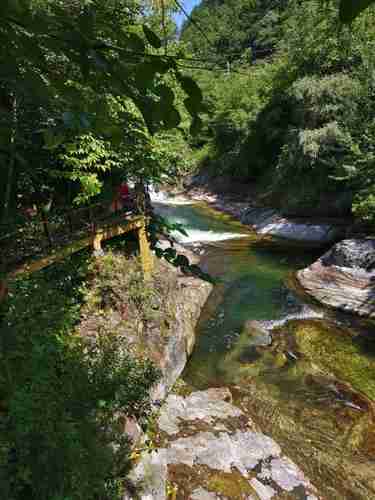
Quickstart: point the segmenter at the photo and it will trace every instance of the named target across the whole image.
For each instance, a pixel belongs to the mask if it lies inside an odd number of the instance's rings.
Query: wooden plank
[[[142,267],[145,279],[147,280],[151,279],[152,274],[154,266],[153,257],[152,253],[150,249],[149,243],[147,238],[145,221],[143,219],[141,226],[138,231],[138,236],[140,252]]]
[[[145,219],[141,216],[137,216],[130,219],[122,219],[116,220],[113,226],[108,226],[99,227],[94,235],[91,234],[81,239],[69,244],[62,248],[54,250],[48,255],[36,260],[31,259],[17,268],[11,271],[7,274],[6,279],[10,279],[24,273],[32,273],[38,271],[87,247],[91,246],[96,250],[100,250],[102,241],[121,235],[134,230],[138,231],[143,227],[144,233],[139,240],[141,257],[146,256],[144,260],[145,264],[144,271],[145,275],[149,275],[152,270],[152,264],[148,263],[152,260],[152,256],[145,233]]]

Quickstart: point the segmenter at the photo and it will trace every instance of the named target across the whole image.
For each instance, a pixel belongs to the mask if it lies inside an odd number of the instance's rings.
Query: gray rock
[[[310,482],[305,477],[301,470],[288,458],[284,456],[272,459],[270,463],[262,467],[262,470],[258,477],[264,479],[272,479],[281,489],[289,492],[299,486],[311,487]]]
[[[194,436],[186,438],[181,438],[173,442],[168,450],[168,463],[177,464],[181,463],[191,467],[195,464],[205,465],[213,469],[225,472],[230,473],[234,466],[244,477],[248,477],[248,471],[254,469],[258,463],[267,458],[280,456],[281,450],[277,443],[270,438],[260,433],[237,431],[231,435],[222,432],[218,437],[210,432],[201,432]]]
[[[204,489],[200,487],[201,488],[196,489],[190,496],[191,500],[215,500],[218,498],[216,494],[211,492],[209,492]]]
[[[243,412],[231,404],[231,395],[229,389],[210,389],[206,391],[200,391],[185,397],[170,394],[160,415],[158,425],[169,436],[164,448],[150,454],[145,453],[130,477],[137,488],[137,492],[142,500],[166,500],[166,486],[168,466],[179,465],[187,466],[194,477],[195,489],[186,497],[195,500],[204,500],[223,499],[223,496],[206,490],[206,484],[199,481],[206,479],[200,475],[199,466],[206,466],[217,476],[221,472],[227,475],[237,470],[255,491],[254,496],[247,496],[247,500],[258,498],[265,500],[276,498],[278,494],[275,488],[279,488],[283,492],[291,493],[296,487],[300,488],[310,500],[316,500],[313,494],[315,490],[303,473],[292,461],[283,455],[279,446],[274,440],[260,432],[243,429]],[[180,430],[181,425],[193,422],[196,426],[189,427],[190,437],[175,437]],[[202,423],[206,426],[212,426],[212,431],[203,432],[199,430]],[[217,427],[223,429],[222,422],[228,422],[229,430],[218,431]],[[235,429],[236,423],[242,427]],[[176,483],[176,476],[172,479]],[[130,500],[129,496],[123,500]]]
[[[371,318],[375,318],[375,240],[344,240],[336,245],[313,264],[297,273],[297,279],[308,294],[324,304],[352,313]]]
[[[230,391],[226,389],[208,389],[210,390],[196,392],[185,398],[173,394],[169,395],[161,411],[159,419],[159,426],[161,430],[171,435],[179,433],[179,425],[181,421],[193,421],[198,419],[207,423],[213,423],[214,419],[224,419],[242,416],[242,412],[237,408],[225,401],[225,399],[231,399]]]
[[[241,220],[242,224],[250,225],[258,234],[267,235],[294,241],[317,243],[323,245],[334,241],[343,235],[343,228],[331,224],[321,223],[307,223],[298,219],[289,219],[276,212],[274,209],[262,208],[257,208],[251,207],[242,215]]]
[[[344,240],[338,243],[328,252],[321,258],[322,263],[326,266],[334,265],[340,267],[361,270],[370,273],[375,270],[375,239],[366,239],[362,240],[358,239],[347,239],[349,240]]]
[[[182,372],[191,353],[194,347],[195,341],[195,327],[200,315],[201,310],[212,290],[212,285],[202,280],[195,277],[178,276],[177,280],[175,309],[176,308],[175,320],[173,326],[169,331],[170,333],[167,338],[163,338],[160,331],[156,331],[154,338],[149,338],[149,350],[152,359],[162,371],[162,376],[160,382],[152,391],[152,398],[156,400],[161,400],[165,398],[169,390],[174,384]],[[160,352],[157,358],[152,356],[153,345],[155,352]]]
[[[269,500],[276,496],[276,491],[271,487],[267,485],[265,485],[261,482],[255,478],[254,478],[250,480],[251,487],[252,486],[256,492],[258,497],[262,500]]]
[[[143,454],[140,461],[129,475],[129,478],[136,488],[139,500],[166,500],[167,461],[167,454],[165,449],[159,449],[159,450]],[[133,498],[128,492],[123,498],[123,500],[129,500]]]
[[[245,322],[244,329],[249,337],[249,345],[255,346],[267,346],[271,345],[272,341],[272,337],[269,331],[264,327],[260,321],[254,320],[249,320]]]
[[[132,444],[132,445],[136,445],[142,438],[144,434],[142,428],[134,417],[124,417],[124,431],[125,433],[129,438]]]
[[[258,497],[265,500],[277,497],[279,491],[291,493],[297,487],[313,500],[315,489],[297,466],[287,457],[283,455],[279,446],[274,440],[260,432],[253,430],[239,429],[233,430],[234,423],[244,422],[237,417],[245,416],[243,412],[229,403],[231,396],[228,389],[211,389],[207,391],[200,391],[184,397],[172,395],[168,397],[165,407],[162,409],[159,420],[159,427],[170,435],[169,442],[167,449],[167,463],[173,465],[183,464],[191,469],[193,475],[196,466],[206,466],[217,474],[221,472],[230,475],[235,468],[245,478],[254,489]],[[174,438],[175,434],[180,430],[182,425],[192,421],[195,423],[197,430],[187,437]],[[198,498],[221,498],[208,491],[209,497],[203,495],[207,494],[203,485],[199,489],[194,491]],[[218,424],[217,419],[228,420],[228,426],[231,430],[217,431]],[[199,422],[212,425],[212,431],[199,431]],[[255,470],[257,477],[252,477]]]

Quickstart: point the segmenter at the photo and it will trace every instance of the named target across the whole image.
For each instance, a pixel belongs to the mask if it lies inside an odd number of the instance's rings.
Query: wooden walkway
[[[150,279],[153,269],[153,256],[147,239],[146,226],[147,219],[142,215],[116,214],[107,215],[108,207],[101,205],[96,205],[84,209],[80,209],[63,214],[51,221],[44,218],[38,221],[31,221],[29,228],[23,226],[14,231],[0,236],[0,255],[2,276],[0,276],[0,300],[7,294],[7,282],[19,274],[36,272],[87,247],[92,247],[96,256],[102,253],[101,245],[104,241],[132,231],[136,232],[138,238],[141,261],[145,279]],[[83,218],[82,214],[86,209],[88,216]]]

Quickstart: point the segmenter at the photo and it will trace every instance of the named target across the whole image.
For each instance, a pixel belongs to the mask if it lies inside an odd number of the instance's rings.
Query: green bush
[[[2,412],[0,416],[0,497],[9,500],[104,500],[121,498],[121,488],[129,466],[129,443],[123,432],[123,420],[125,415],[132,415],[145,422],[149,411],[149,390],[157,378],[157,370],[147,361],[136,360],[131,357],[122,339],[108,331],[86,338],[73,332],[80,317],[81,304],[85,300],[83,282],[87,274],[87,263],[84,257],[77,268],[77,258],[68,263],[56,265],[29,278],[21,278],[11,289],[9,300],[3,313],[1,344],[1,370],[0,375]]]

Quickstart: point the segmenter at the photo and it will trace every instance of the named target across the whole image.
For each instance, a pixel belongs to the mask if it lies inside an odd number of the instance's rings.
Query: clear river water
[[[319,251],[261,239],[243,225],[203,204],[195,204],[183,198],[168,198],[161,194],[154,199],[156,210],[170,221],[184,224],[187,235],[175,235],[180,242],[191,247],[201,256],[200,267],[217,280],[213,291],[205,306],[197,328],[196,347],[183,375],[184,382],[197,389],[226,386],[232,390],[235,401],[260,428],[265,433],[271,435],[300,466],[328,500],[363,499],[375,499],[375,427],[374,410],[375,390],[375,347],[373,326],[326,310],[308,300],[298,289],[293,278],[295,271],[309,264],[319,256]]]

